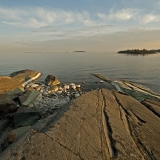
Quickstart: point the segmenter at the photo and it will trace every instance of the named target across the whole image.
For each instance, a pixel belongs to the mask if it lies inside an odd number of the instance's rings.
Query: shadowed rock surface
[[[63,114],[63,115],[57,122],[56,118],[50,125],[50,128],[44,132],[40,132],[32,130],[26,134],[16,142],[15,142],[0,155],[0,160],[16,160],[20,159],[31,160],[38,160],[36,159],[45,160],[67,160],[107,160],[111,159],[124,160],[156,160],[160,159],[160,121],[158,116],[147,107],[128,95],[105,89],[101,89],[86,93],[73,101],[69,110]],[[160,101],[154,101],[154,106],[156,102],[155,110],[160,107]],[[151,103],[150,101],[145,103]]]
[[[7,94],[0,94],[0,116],[6,114],[4,113],[13,112],[15,111],[19,108],[18,107],[13,100],[9,97],[8,96]]]

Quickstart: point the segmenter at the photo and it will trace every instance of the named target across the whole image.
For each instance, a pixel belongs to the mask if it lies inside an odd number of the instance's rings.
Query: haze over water
[[[139,83],[143,85],[148,87],[154,91],[160,93],[160,54],[156,54],[143,56],[139,55],[140,56],[134,56],[122,54],[113,53],[83,52],[85,53],[70,52],[66,53],[34,53],[12,54],[0,54],[1,58],[0,59],[0,75],[8,75],[13,72],[24,69],[29,69],[38,71],[43,73],[43,76],[39,79],[44,80],[47,75],[51,74],[57,77],[61,82],[66,83],[70,83],[72,82],[77,83],[86,82],[92,84],[95,88],[96,86],[95,82],[100,81],[96,78],[89,74],[92,73],[96,73],[101,74],[113,80],[118,79],[124,79]]]

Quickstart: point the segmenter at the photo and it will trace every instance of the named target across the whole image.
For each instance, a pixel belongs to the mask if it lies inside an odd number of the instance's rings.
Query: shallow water
[[[26,69],[30,69],[38,71],[43,73],[42,80],[49,74],[56,76],[60,81],[64,83],[68,83],[72,82],[77,83],[85,82],[90,83],[90,86],[97,88],[96,83],[98,79],[89,74],[92,73],[96,73],[101,74],[113,80],[116,79],[124,79],[139,83],[150,88],[151,89],[159,93],[160,93],[160,54],[156,54],[143,56],[139,55],[137,56],[122,54],[113,53],[109,53],[83,52],[84,53],[78,52],[74,52],[72,53],[34,53],[12,54],[0,54],[0,75],[8,75],[13,72],[19,70]]]

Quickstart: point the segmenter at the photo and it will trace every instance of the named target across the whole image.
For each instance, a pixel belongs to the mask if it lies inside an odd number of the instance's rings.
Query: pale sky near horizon
[[[105,52],[110,51],[116,51],[124,49],[130,49],[134,48],[144,49],[142,48],[151,49],[160,49],[160,0],[0,0],[0,53],[13,53],[36,52],[62,52],[78,50],[93,51],[101,51]]]

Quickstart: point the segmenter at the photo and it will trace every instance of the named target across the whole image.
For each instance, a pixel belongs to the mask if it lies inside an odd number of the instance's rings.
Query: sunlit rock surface
[[[112,159],[123,160],[145,160],[160,159],[160,120],[158,115],[153,112],[150,108],[128,95],[105,89],[100,89],[84,94],[73,101],[69,110],[65,112],[61,118],[52,118],[49,124],[47,123],[48,128],[43,130],[38,130],[38,123],[37,125],[37,129],[31,130],[25,134],[22,138],[15,142],[0,155],[0,160],[19,160],[17,159],[34,160],[40,159],[43,160],[67,160],[108,160]],[[158,112],[159,112],[160,102],[157,100],[147,100],[144,102],[148,104]]]
[[[1,95],[3,93],[7,93],[11,98],[15,98],[16,97],[24,92],[24,87],[29,83],[32,81],[33,81],[39,78],[42,74],[39,72],[31,70],[23,70],[15,72],[11,74],[9,75],[11,76],[0,76],[0,91]]]

